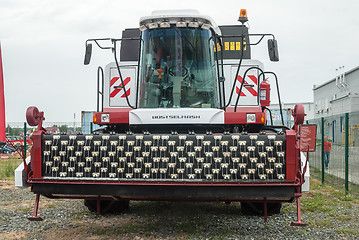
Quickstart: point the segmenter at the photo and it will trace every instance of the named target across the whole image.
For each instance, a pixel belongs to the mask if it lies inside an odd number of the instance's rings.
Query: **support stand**
[[[28,218],[28,220],[33,221],[40,221],[44,220],[42,218],[37,216],[38,208],[39,206],[40,194],[36,194],[36,197],[34,209],[33,216]]]
[[[308,225],[308,223],[305,223],[301,221],[301,214],[300,201],[300,197],[297,197],[297,222],[293,222],[292,221],[291,226],[301,226],[303,227]]]
[[[97,201],[97,215],[100,215],[101,211],[100,200],[100,196],[98,196]]]
[[[267,218],[268,214],[267,211],[268,213],[267,208],[267,200],[268,199],[264,198],[264,222],[266,223],[267,222]]]

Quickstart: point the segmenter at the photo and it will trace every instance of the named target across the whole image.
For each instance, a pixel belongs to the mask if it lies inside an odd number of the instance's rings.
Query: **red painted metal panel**
[[[236,186],[240,187],[241,186],[245,187],[258,186],[300,186],[300,183],[286,182],[244,182],[206,182],[208,183],[200,182],[194,182],[164,181],[166,182],[154,181],[149,182],[143,181],[120,181],[116,180],[110,181],[104,181],[98,180],[100,181],[86,180],[64,180],[44,179],[40,180],[42,181],[32,180],[28,181],[31,183],[45,183],[68,184],[84,184],[84,185],[88,184],[93,185],[91,184],[116,185],[145,185],[152,186],[150,185],[157,186]]]
[[[295,130],[287,130],[286,133],[286,171],[287,181],[296,181],[296,177],[299,170],[298,166],[298,162],[299,152],[297,140],[297,135]]]
[[[93,113],[97,115],[96,119],[98,120],[93,122],[95,123],[98,124],[108,124],[129,123],[129,111],[133,110],[130,108],[104,108],[104,110],[103,112],[99,112]],[[106,113],[110,114],[110,122],[108,123],[102,123],[101,120],[101,115],[102,113]]]
[[[32,136],[33,146],[31,152],[31,169],[33,173],[33,178],[37,179],[42,177],[42,149],[41,151],[42,145],[42,135],[43,131],[39,130],[38,130],[34,132]]]
[[[103,110],[104,112],[113,113],[113,112],[116,113],[122,112],[122,113],[131,111],[132,110],[134,109],[128,107],[126,108],[104,108]]]
[[[263,116],[261,107],[239,107],[237,108],[237,112],[234,112],[234,107],[227,107],[225,113],[225,124],[264,124],[266,120],[266,115],[264,114]],[[256,122],[252,123],[247,123],[247,113],[255,113],[256,115]],[[264,117],[264,121],[262,123],[262,116]]]
[[[6,142],[6,137],[5,133],[6,129],[5,120],[5,102],[4,91],[3,74],[2,63],[1,48],[1,44],[0,47],[0,141]]]

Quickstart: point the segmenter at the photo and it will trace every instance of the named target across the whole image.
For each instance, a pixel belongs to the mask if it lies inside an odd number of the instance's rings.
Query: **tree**
[[[65,124],[66,125],[61,125],[59,128],[60,132],[67,132],[68,128],[69,127]]]
[[[13,134],[13,130],[10,126],[9,123],[6,128],[6,134],[7,132],[8,136],[12,136]]]

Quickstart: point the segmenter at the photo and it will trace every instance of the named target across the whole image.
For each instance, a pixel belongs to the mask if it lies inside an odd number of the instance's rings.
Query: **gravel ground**
[[[296,204],[284,204],[281,214],[270,216],[267,223],[264,223],[263,217],[241,215],[239,203],[226,204],[222,203],[152,202],[139,201],[130,203],[130,208],[121,214],[115,215],[111,214],[99,216],[88,211],[81,200],[56,200],[41,198],[39,214],[45,220],[41,222],[31,222],[26,219],[32,214],[35,195],[28,189],[15,188],[13,181],[0,180],[0,239],[359,239],[359,200],[351,196],[346,196],[341,192],[333,188],[320,186],[318,181],[312,180],[312,192],[304,194],[302,201],[303,207],[302,211],[303,221],[310,224],[306,227],[296,227],[290,226],[291,222],[296,220]]]

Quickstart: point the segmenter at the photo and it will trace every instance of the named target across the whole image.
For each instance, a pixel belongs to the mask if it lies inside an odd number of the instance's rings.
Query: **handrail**
[[[278,80],[277,76],[274,72],[268,71],[264,72],[266,74],[270,74],[274,75],[276,83],[277,92],[279,104],[281,117],[282,123],[282,125],[284,125],[284,121],[282,108],[280,94]],[[262,74],[262,73],[259,76],[259,78]]]
[[[245,81],[245,77],[246,77],[249,70],[256,69],[260,71],[261,71],[262,74],[261,73],[258,77],[258,82],[257,87],[258,85],[257,103],[259,106],[259,88],[260,84],[258,83],[260,83],[259,79],[260,81],[260,76],[263,74],[263,80],[265,76],[265,75],[263,71],[263,70],[258,67],[254,67],[256,66],[252,67],[251,67],[246,70],[243,77],[243,80],[240,87],[238,95],[236,101],[235,105],[234,112],[236,112],[238,103],[239,101],[240,95]]]
[[[101,95],[101,112],[103,112],[103,100],[104,94],[103,96],[104,88],[104,72],[102,67],[100,66],[98,67],[97,76],[97,112],[99,112],[99,95]],[[100,92],[100,75],[102,80],[101,83],[102,89]]]

